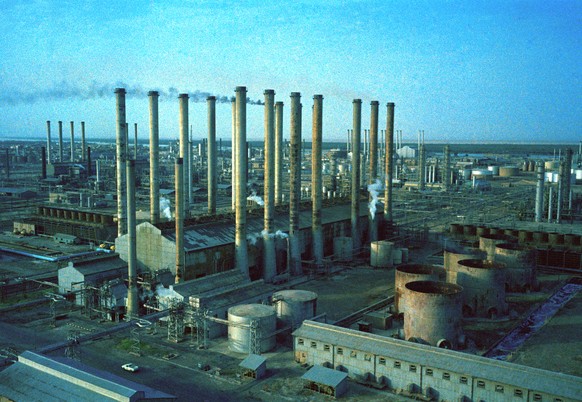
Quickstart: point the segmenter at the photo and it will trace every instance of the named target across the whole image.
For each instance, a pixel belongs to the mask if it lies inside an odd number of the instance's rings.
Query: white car
[[[139,370],[139,366],[136,365],[132,363],[125,363],[127,364],[123,364],[122,367],[125,370],[131,372],[136,372]]]

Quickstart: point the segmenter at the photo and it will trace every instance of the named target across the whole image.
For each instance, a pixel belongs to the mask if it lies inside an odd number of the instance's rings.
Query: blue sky
[[[303,138],[311,139],[311,108],[313,94],[324,94],[324,140],[343,140],[352,122],[352,99],[363,99],[362,128],[369,128],[370,100],[380,100],[380,128],[386,128],[386,102],[396,103],[395,129],[403,131],[404,139],[415,140],[419,129],[424,130],[426,141],[577,142],[582,139],[582,0],[483,1],[477,0],[455,1],[434,0],[350,1],[317,0],[309,1],[95,1],[0,0],[0,108],[0,138],[23,136],[45,137],[47,119],[53,122],[53,134],[58,120],[65,121],[65,135],[68,139],[68,121],[86,121],[87,137],[115,137],[115,101],[112,90],[119,85],[127,87],[127,122],[138,124],[140,138],[148,137],[148,89],[174,94],[160,97],[160,135],[165,138],[178,138],[178,102],[174,91],[192,93],[197,90],[219,95],[233,96],[236,85],[246,86],[251,99],[262,99],[264,89],[275,89],[277,101],[285,102],[285,134],[288,138],[289,93],[301,91],[303,107]],[[206,136],[206,103],[190,102],[190,118],[195,139]],[[263,107],[248,105],[248,139],[263,138]],[[217,137],[231,138],[230,104],[217,104]]]

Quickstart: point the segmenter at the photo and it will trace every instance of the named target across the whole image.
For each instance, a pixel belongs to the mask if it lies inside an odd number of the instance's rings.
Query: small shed
[[[70,244],[80,244],[80,239],[76,236],[68,234],[60,233],[56,233],[53,237],[55,241],[59,243]]]
[[[242,361],[239,365],[242,369],[242,373],[243,377],[258,379],[265,377],[267,369],[266,363],[266,359],[262,356],[254,354],[250,354],[249,356]]]
[[[337,398],[344,394],[347,390],[348,383],[347,382],[348,375],[347,373],[327,368],[319,365],[315,365],[300,378],[304,381],[304,388]]]

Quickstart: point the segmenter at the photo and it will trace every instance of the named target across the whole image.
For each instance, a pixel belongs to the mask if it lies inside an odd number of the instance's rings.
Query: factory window
[[[445,372],[444,374],[443,372],[442,378],[445,380],[450,380],[450,373]]]
[[[324,351],[330,351],[330,345],[326,344],[324,346]]]
[[[495,387],[495,391],[501,393],[505,392],[504,391],[504,387],[501,385],[496,385]]]
[[[426,369],[425,374],[428,376],[433,376],[433,370],[431,369]]]
[[[394,364],[394,368],[400,369],[401,367],[401,363],[399,361],[395,361]]]
[[[298,345],[304,345],[304,339],[300,338],[298,340]]]
[[[371,361],[371,355],[367,354],[364,355],[364,360],[367,361]]]
[[[480,388],[485,388],[485,382],[481,380],[478,380],[477,383],[477,387]]]
[[[514,396],[517,397],[522,398],[523,396],[523,391],[519,389],[515,389],[514,392]]]
[[[409,367],[409,371],[412,372],[416,372],[416,366],[414,365],[410,365]]]
[[[313,341],[311,341],[311,348],[315,348],[317,347],[317,343]]]
[[[460,383],[465,384],[469,383],[468,382],[468,381],[467,377],[462,376],[461,378],[460,376]]]
[[[536,401],[542,401],[542,396],[539,394],[534,394],[534,396],[533,400]]]
[[[386,359],[382,357],[380,357],[379,360],[379,364],[382,365],[386,365]]]
[[[355,358],[357,358],[357,352],[353,350],[350,352],[350,357]]]
[[[337,348],[337,354],[339,355],[343,355],[343,348]]]

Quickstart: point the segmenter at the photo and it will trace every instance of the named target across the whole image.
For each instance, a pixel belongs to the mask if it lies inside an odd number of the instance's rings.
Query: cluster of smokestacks
[[[63,125],[62,121],[58,121],[58,133],[59,137],[58,142],[58,162],[65,162],[64,157],[63,134]],[[49,164],[53,162],[52,157],[51,158],[52,153],[51,126],[51,122],[47,120],[46,124],[47,128],[47,160]],[[75,162],[75,155],[74,122],[70,120],[70,162]],[[81,123],[81,161],[86,162],[85,147],[85,123],[83,120]]]

